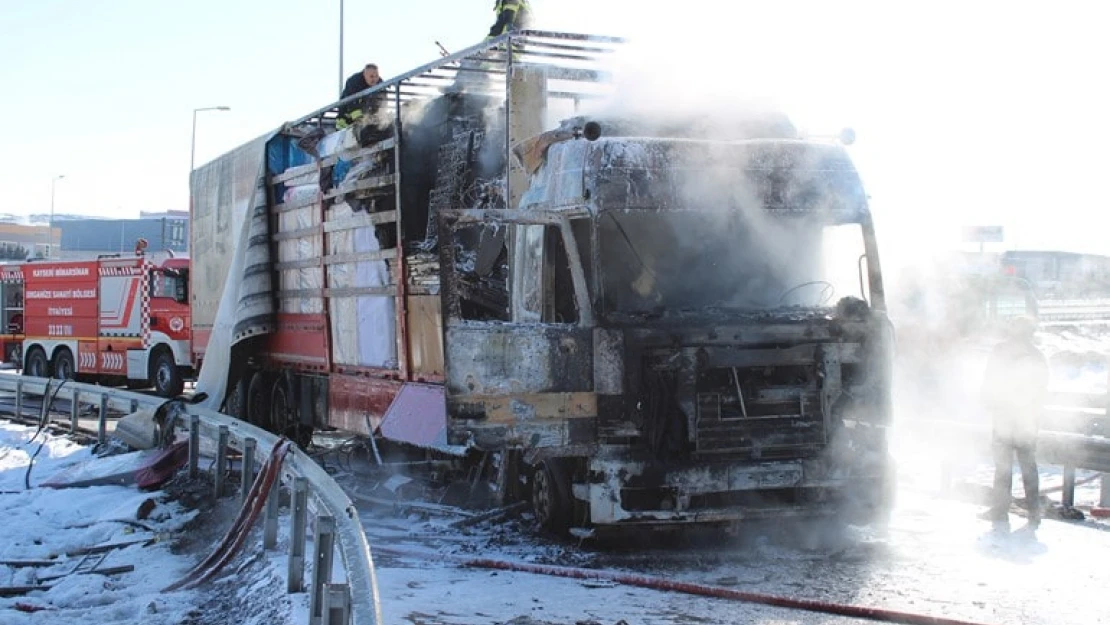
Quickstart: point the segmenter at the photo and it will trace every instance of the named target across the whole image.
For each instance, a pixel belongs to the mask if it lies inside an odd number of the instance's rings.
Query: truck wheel
[[[24,375],[36,377],[48,377],[50,374],[50,367],[44,351],[41,348],[35,347],[28,352],[25,365],[23,371]]]
[[[60,348],[54,356],[53,367],[53,377],[57,379],[74,379],[76,375],[75,367],[72,352],[67,348]]]
[[[245,375],[234,382],[232,386],[229,388],[225,402],[224,414],[242,420],[245,416],[246,410],[247,380]]]
[[[150,377],[153,381],[155,390],[160,397],[173,398],[181,394],[184,388],[184,381],[171,353],[167,350],[161,349],[155,353],[150,366]]]
[[[558,460],[552,459],[543,462],[535,468],[532,483],[532,501],[534,514],[541,528],[557,534],[565,534],[569,528],[569,510],[572,503],[569,496],[566,477]]]
[[[273,432],[270,403],[272,391],[269,375],[259,370],[251,378],[248,388],[246,403],[246,414],[248,422],[262,429]]]
[[[274,383],[270,406],[270,422],[275,434],[286,437],[303,449],[311,443],[313,430],[311,426],[302,425],[296,405],[294,396],[285,381],[280,379]]]

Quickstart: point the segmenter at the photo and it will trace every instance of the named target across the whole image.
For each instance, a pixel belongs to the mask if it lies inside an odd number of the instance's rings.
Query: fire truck
[[[580,110],[584,102],[622,100],[604,68],[621,41],[601,36],[525,31],[485,41],[295,120],[195,170],[191,178],[194,351],[202,361],[197,386],[208,406],[305,442],[314,428],[332,428],[465,458],[471,468],[496,474],[502,500],[529,497],[540,524],[552,530],[735,522],[762,517],[882,512],[893,482],[885,435],[889,422],[892,342],[876,238],[862,183],[842,143],[803,139],[784,115],[738,115],[714,125],[698,114],[676,109],[648,118]],[[361,107],[367,113],[347,128],[335,123],[338,110]]]
[[[56,261],[33,261],[5,266],[0,273],[4,284],[2,293],[5,351],[8,360],[22,363],[23,374],[37,377],[73,378],[133,388],[154,388],[161,396],[170,397],[181,394],[185,378],[192,375],[190,343],[191,328],[188,289],[189,258],[169,257],[159,260],[138,254],[101,256],[94,260]]]

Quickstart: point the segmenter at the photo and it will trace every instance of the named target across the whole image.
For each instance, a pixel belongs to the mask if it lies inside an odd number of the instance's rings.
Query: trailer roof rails
[[[549,98],[575,100],[598,98],[607,94],[596,86],[607,82],[606,59],[619,50],[625,39],[616,37],[532,30],[524,30],[505,34],[449,55],[392,78],[366,90],[328,105],[287,124],[286,128],[310,125],[320,126],[334,121],[341,105],[358,104],[367,97],[384,92],[389,93],[392,106],[441,96],[455,83],[461,74],[485,75],[489,79],[482,85],[466,85],[465,92],[492,95],[505,95],[507,87],[506,80],[512,67],[528,67],[541,69],[553,83],[547,94]],[[512,48],[512,55],[505,53]]]

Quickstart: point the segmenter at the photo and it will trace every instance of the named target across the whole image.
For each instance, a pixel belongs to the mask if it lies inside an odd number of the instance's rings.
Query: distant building
[[[166,211],[140,211],[139,219],[158,219],[162,218],[178,220],[189,220],[189,210],[168,210]]]
[[[98,254],[129,253],[134,251],[137,240],[141,238],[148,242],[148,254],[168,250],[180,255],[187,253],[189,238],[189,221],[171,217],[164,216],[157,218],[113,220],[103,219],[83,219],[62,222],[56,229],[61,229],[61,257],[66,258],[87,258]]]
[[[28,256],[42,258],[56,256],[58,251],[61,238],[61,228],[56,226],[51,233],[49,226],[28,225],[17,223],[0,223],[0,256],[4,260],[21,260]]]

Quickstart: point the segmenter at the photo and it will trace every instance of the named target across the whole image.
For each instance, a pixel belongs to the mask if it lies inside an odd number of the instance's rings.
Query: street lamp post
[[[344,45],[344,0],[339,0],[339,52],[338,59],[339,81],[339,92],[341,96],[344,88],[344,70],[343,51]]]
[[[47,235],[47,246],[46,257],[48,258],[52,257],[53,238],[53,234],[55,211],[55,200],[56,182],[61,179],[65,178],[65,174],[54,177],[51,181],[51,198],[50,211]]]

